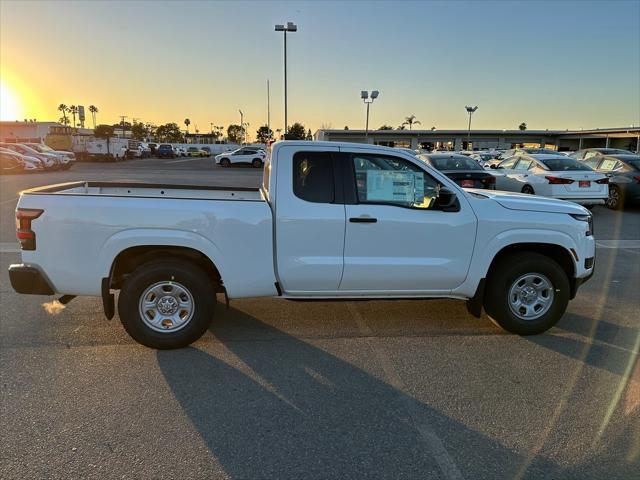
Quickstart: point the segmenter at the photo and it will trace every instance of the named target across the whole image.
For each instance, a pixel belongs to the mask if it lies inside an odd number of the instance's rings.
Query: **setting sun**
[[[11,90],[4,80],[0,80],[0,120],[17,120],[21,114],[17,96],[15,92]]]

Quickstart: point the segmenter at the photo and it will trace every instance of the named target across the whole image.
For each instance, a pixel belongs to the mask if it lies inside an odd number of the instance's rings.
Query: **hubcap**
[[[608,203],[610,207],[614,208],[617,206],[619,199],[618,190],[613,188],[609,190],[609,194]]]
[[[166,333],[169,332],[174,332],[185,327],[192,318],[195,306],[194,300],[189,290],[182,285],[174,281],[161,281],[150,286],[141,294],[139,302],[139,313],[145,325],[155,331]]]
[[[544,315],[550,308],[553,303],[554,295],[553,285],[547,277],[541,274],[533,273],[522,275],[522,276],[515,280],[509,291],[509,307],[514,315],[523,320],[534,320]]]

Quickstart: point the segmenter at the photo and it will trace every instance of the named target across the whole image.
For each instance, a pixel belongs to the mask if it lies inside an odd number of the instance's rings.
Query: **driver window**
[[[615,170],[617,167],[617,160],[613,159],[604,159],[601,164],[600,169],[600,170],[609,171]]]
[[[433,208],[441,185],[426,172],[409,161],[396,157],[384,155],[354,153],[352,159],[355,171],[356,189],[359,203],[365,203],[388,204],[410,208],[427,209]]]
[[[516,158],[511,158],[506,160],[505,160],[498,165],[498,168],[505,169],[513,169],[514,166],[518,159]]]
[[[525,171],[529,169],[532,165],[534,161],[529,160],[521,159],[517,164],[514,169],[520,171]]]

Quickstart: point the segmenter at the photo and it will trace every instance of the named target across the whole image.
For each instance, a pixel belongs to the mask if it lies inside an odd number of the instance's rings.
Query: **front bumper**
[[[12,264],[9,268],[9,274],[11,285],[17,293],[25,294],[48,295],[56,293],[46,277],[36,267],[28,266],[21,264]]]

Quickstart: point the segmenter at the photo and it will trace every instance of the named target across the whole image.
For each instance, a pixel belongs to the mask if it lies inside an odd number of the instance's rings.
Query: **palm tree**
[[[69,124],[68,123],[67,119],[66,114],[69,110],[69,109],[66,105],[61,103],[58,108],[58,110],[62,112],[63,118],[62,116],[63,120],[61,123],[62,123],[65,125]]]
[[[68,110],[72,114],[73,118],[73,122],[72,127],[76,128],[76,114],[78,113],[78,109],[75,105],[71,105]]]
[[[93,121],[94,129],[95,131],[96,125],[96,115],[99,111],[97,107],[93,105],[90,105],[89,108],[90,113],[91,111]]]
[[[411,116],[405,117],[405,120],[402,125],[408,125],[410,130],[411,130],[413,125],[416,124],[421,124],[421,122],[417,120],[415,115],[412,114]]]
[[[524,131],[527,129],[527,124],[524,122],[522,122],[519,126],[519,130]]]
[[[189,126],[191,123],[190,119],[188,118],[187,117],[184,121],[184,123],[186,127],[186,132],[188,136],[189,133]]]

